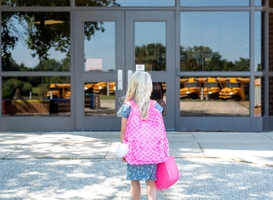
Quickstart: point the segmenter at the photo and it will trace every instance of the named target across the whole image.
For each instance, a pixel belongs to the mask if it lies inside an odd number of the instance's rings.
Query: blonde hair
[[[133,99],[135,100],[139,108],[141,117],[142,120],[146,120],[148,117],[148,112],[150,101],[150,97],[152,90],[152,81],[151,76],[147,72],[141,71],[136,71],[131,77],[129,83],[126,95],[125,96],[125,102],[129,101]]]

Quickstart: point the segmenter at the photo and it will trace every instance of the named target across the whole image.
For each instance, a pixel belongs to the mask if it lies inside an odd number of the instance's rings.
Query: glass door
[[[144,70],[151,74],[153,82],[153,89],[151,97],[164,107],[163,113],[165,125],[167,130],[175,130],[175,81],[176,77],[175,70],[175,49],[174,40],[175,36],[174,27],[174,12],[168,11],[160,12],[162,11],[128,11],[126,14],[126,22],[125,26],[126,40],[125,44],[126,48],[126,66],[134,71],[137,70]]]
[[[120,130],[120,118],[116,114],[122,103],[122,97],[125,95],[130,75],[136,70],[144,70],[149,72],[152,76],[155,89],[151,97],[164,105],[168,102],[173,105],[172,99],[167,96],[174,96],[174,86],[167,89],[167,85],[174,85],[174,68],[172,55],[174,55],[173,48],[174,44],[173,39],[173,12],[145,12],[103,11],[95,12],[79,11],[75,13],[75,28],[74,32],[75,40],[75,85],[74,92],[76,130]],[[172,114],[175,109],[171,106],[166,106],[164,113],[166,125],[168,129],[174,129],[174,120]]]
[[[124,57],[124,12],[94,11],[90,12],[86,11],[83,12],[79,11],[75,13],[75,28],[74,32],[75,40],[75,59],[75,98],[76,130],[118,130],[120,125],[120,120],[116,115],[119,99],[123,94],[123,85]],[[117,86],[118,74],[121,81]]]

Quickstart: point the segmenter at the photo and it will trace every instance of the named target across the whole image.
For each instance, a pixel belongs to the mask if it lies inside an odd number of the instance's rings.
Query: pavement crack
[[[108,154],[109,154],[109,151],[113,143],[114,142],[110,142],[110,146],[109,144],[107,151],[106,150],[106,154],[104,158],[106,159]]]
[[[264,135],[270,139],[271,140],[273,140],[273,138],[268,135],[265,133],[262,134]]]
[[[195,140],[195,141],[199,147],[202,152],[204,156],[206,156],[202,147],[192,132],[190,132],[193,137]]]
[[[6,160],[8,156],[9,156],[16,151],[22,147],[24,145],[20,145],[20,146],[16,148],[12,151],[7,154],[3,157],[3,161],[5,158]]]

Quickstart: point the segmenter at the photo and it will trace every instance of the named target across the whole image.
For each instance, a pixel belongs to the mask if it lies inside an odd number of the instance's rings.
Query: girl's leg
[[[132,200],[140,200],[141,190],[141,189],[139,181],[131,180],[131,188]]]
[[[156,188],[155,181],[153,180],[149,180],[147,181],[146,182],[147,188],[147,192],[148,200],[156,200]]]

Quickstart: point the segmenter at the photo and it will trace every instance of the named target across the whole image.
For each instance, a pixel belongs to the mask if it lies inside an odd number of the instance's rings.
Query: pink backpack
[[[136,103],[132,100],[126,103],[131,107],[131,111],[127,121],[124,140],[123,142],[128,144],[129,151],[125,157],[127,162],[133,165],[148,164],[152,164],[161,163],[167,160],[169,153],[169,145],[168,140],[166,136],[166,131],[162,115],[160,111],[155,108],[156,101],[150,100],[149,114],[147,120],[142,120],[140,116],[140,112],[138,107]]]

